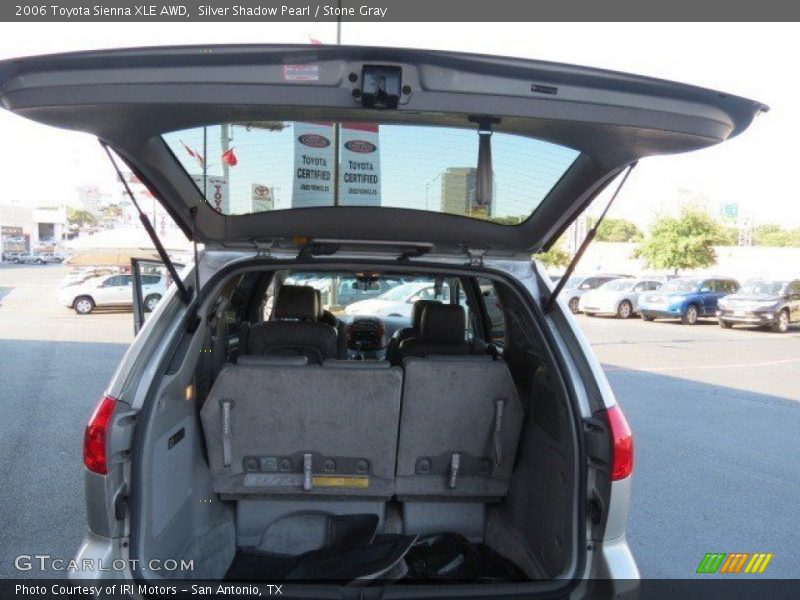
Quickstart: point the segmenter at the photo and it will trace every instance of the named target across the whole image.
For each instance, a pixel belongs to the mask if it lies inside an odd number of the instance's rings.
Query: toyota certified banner
[[[381,202],[380,162],[379,143],[379,125],[370,123],[343,123],[340,134],[341,140],[339,199],[339,205],[380,206]]]
[[[334,193],[333,176],[336,157],[334,144],[335,132],[333,124],[295,122],[294,127],[294,165],[292,207],[329,206],[334,204]],[[380,184],[379,129],[378,124],[362,123],[342,123],[339,132],[340,157],[338,204],[356,206],[379,206],[381,202]]]
[[[294,122],[294,164],[292,208],[320,206],[333,206],[334,184],[332,175],[334,171],[335,151],[333,143],[334,129],[332,123],[314,123]]]

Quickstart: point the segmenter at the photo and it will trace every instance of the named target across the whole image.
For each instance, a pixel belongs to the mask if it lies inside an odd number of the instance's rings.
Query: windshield
[[[523,136],[496,132],[491,135],[492,197],[479,198],[477,175],[479,136],[476,129],[391,124],[272,121],[218,124],[163,134],[163,139],[213,208],[224,214],[244,214],[298,208],[340,206],[373,206],[416,209],[491,220],[505,224],[516,224],[530,215],[579,155],[575,150]]]
[[[567,280],[564,287],[567,289],[573,289],[577,287],[584,279],[584,277],[577,277],[573,276],[568,279]]]
[[[661,292],[670,292],[674,291],[687,292],[692,292],[698,289],[702,281],[698,279],[674,279],[665,283],[659,290]]]
[[[788,282],[780,281],[755,281],[747,283],[737,292],[742,295],[768,295],[772,296],[782,294]]]
[[[607,291],[626,291],[630,289],[635,282],[631,280],[620,279],[616,280],[610,281],[602,285],[597,289]]]

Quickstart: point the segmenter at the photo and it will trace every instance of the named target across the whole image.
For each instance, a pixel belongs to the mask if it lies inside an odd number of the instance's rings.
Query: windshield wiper
[[[584,239],[566,269],[549,298],[546,301],[544,305],[544,312],[548,313],[553,307],[559,294],[565,286],[582,256],[595,237],[598,229],[609,209],[615,200],[637,162],[633,162],[627,168],[627,170],[617,186],[611,198],[593,226],[587,233]]]
[[[123,175],[112,154],[108,145],[101,140],[100,143],[104,149],[119,179],[122,183],[126,192],[139,214],[141,223],[154,245],[162,261],[166,267],[172,279],[176,286],[178,295],[187,306],[190,302],[191,294],[178,274],[174,265],[167,253],[149,219],[139,205],[127,181]],[[199,269],[199,265],[195,263],[195,270]]]

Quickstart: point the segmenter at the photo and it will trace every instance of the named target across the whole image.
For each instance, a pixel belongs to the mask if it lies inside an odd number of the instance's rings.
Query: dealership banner
[[[209,203],[216,210],[224,214],[230,214],[229,192],[229,188],[227,179],[223,177],[206,175],[204,184],[204,174],[193,174],[192,178],[202,193],[205,189],[206,198]]]
[[[334,172],[335,150],[333,142],[334,132],[333,123],[294,122],[294,159],[292,209],[317,206],[332,206],[334,195]]]
[[[340,161],[339,205],[380,206],[381,202],[380,160],[379,139],[379,125],[370,123],[342,123],[340,137],[341,150]]]
[[[251,201],[250,212],[254,213],[270,211],[274,209],[274,197],[272,188],[263,184],[253,183],[251,185]]]

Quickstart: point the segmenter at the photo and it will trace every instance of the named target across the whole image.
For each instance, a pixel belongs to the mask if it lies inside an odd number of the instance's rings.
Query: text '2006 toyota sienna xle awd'
[[[530,256],[547,248],[605,187],[617,188],[641,157],[700,149],[740,134],[764,105],[702,88],[606,71],[508,58],[384,48],[243,46],[138,49],[38,57],[0,62],[0,101],[5,109],[39,122],[97,135],[116,167],[124,164],[153,193],[197,247],[196,263],[183,271],[138,333],[84,432],[88,533],[77,557],[125,565],[116,575],[154,586],[175,580],[287,582],[295,595],[320,598],[581,597],[635,593],[638,571],[624,536],[633,461],[633,438],[600,366],[554,285]],[[380,314],[346,309],[351,302],[385,296],[401,306]],[[107,572],[74,569],[71,577],[109,577]],[[144,213],[143,226],[157,238]]]

